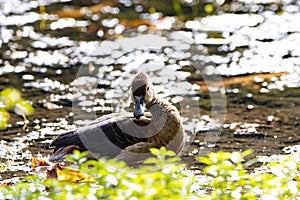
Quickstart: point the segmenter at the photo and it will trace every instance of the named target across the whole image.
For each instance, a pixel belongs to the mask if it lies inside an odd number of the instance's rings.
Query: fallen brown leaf
[[[59,181],[67,181],[77,183],[96,183],[95,179],[91,176],[87,174],[81,172],[80,170],[66,167],[62,167],[59,163],[57,163],[51,166],[50,164],[43,160],[42,159],[32,158],[32,166],[33,170],[34,170],[39,167],[48,166],[45,170],[41,171],[43,170],[38,171],[40,175],[44,175],[42,174],[46,173],[46,178],[53,178],[58,180]]]

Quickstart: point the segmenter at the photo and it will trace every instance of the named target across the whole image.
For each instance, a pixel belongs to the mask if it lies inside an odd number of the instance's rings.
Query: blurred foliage
[[[164,15],[172,16],[173,15],[185,17],[195,17],[208,15],[217,13],[218,6],[219,7],[226,3],[225,1],[207,0],[168,0],[163,2],[163,3],[158,1],[152,0],[148,0],[146,4],[146,5],[155,7],[159,11],[164,13]],[[172,5],[172,7],[168,8],[168,5]],[[172,11],[170,10],[168,9],[172,9]]]
[[[179,172],[185,166],[177,163],[177,159],[168,156],[175,154],[163,148],[150,151],[159,157],[146,160],[146,163],[151,163],[150,165],[141,166],[137,169],[129,168],[124,162],[113,160],[106,160],[102,159],[85,161],[86,153],[81,154],[78,150],[68,159],[79,164],[79,168],[82,173],[89,174],[96,180],[96,184],[84,183],[75,183],[71,181],[59,181],[55,178],[50,178],[42,180],[35,176],[27,176],[23,182],[19,182],[15,184],[0,188],[0,198],[15,199],[33,199],[45,197],[53,199],[129,199],[189,199],[191,194],[190,189],[193,182],[193,177],[189,177]],[[156,164],[153,167],[152,163]]]
[[[174,153],[163,148],[150,150],[157,158],[150,158],[145,162],[151,165],[145,165],[135,169],[129,168],[124,162],[113,160],[107,160],[103,159],[86,161],[85,157],[87,153],[81,153],[77,151],[67,159],[77,163],[81,172],[93,177],[96,183],[74,183],[74,181],[59,181],[55,178],[50,178],[42,180],[36,176],[29,176],[25,178],[23,182],[19,182],[15,184],[0,188],[0,198],[5,199],[34,199],[38,198],[65,199],[78,199],[82,198],[95,199],[254,199],[258,198],[265,199],[292,199],[298,196],[300,187],[299,180],[299,153],[293,153],[289,155],[284,155],[280,161],[274,161],[264,165],[265,170],[258,173],[250,173],[245,170],[242,163],[245,156],[249,155],[251,151],[227,153],[228,152],[209,153],[207,156],[198,158],[199,162],[207,164],[203,171],[207,178],[208,182],[199,184],[196,180],[196,177],[187,173],[183,173],[185,166],[178,163],[179,159],[174,157]],[[199,194],[191,191],[195,186],[199,189],[206,191],[206,194]]]
[[[34,113],[34,109],[30,103],[22,98],[22,95],[20,91],[14,88],[6,88],[0,92],[0,130],[3,130],[7,128],[10,116],[8,112],[8,111],[12,111],[19,115],[24,116],[30,115]]]
[[[9,114],[5,109],[1,108],[0,111],[0,130],[3,130],[7,128],[10,116]]]
[[[204,196],[203,199],[260,199],[296,199],[299,195],[300,186],[299,177],[300,173],[299,168],[300,167],[299,152],[286,155],[282,155],[282,159],[272,161],[262,166],[260,171],[253,173],[248,173],[244,168],[242,162],[244,157],[250,154],[252,150],[248,150],[241,153],[239,152],[228,153],[226,152],[210,153],[205,157],[198,158],[199,162],[203,163],[207,165],[203,170],[205,174],[214,177],[208,184],[203,184],[202,187],[211,188],[212,192],[208,195]]]
[[[207,0],[209,1],[203,0],[168,0],[163,2],[152,0],[148,0],[146,4],[147,6],[151,6],[155,8],[159,11],[164,13],[164,15],[170,16],[175,15],[181,17],[188,17],[186,18],[202,16],[213,14],[217,12],[218,7],[223,5],[226,1],[220,1],[212,0],[214,1]],[[172,4],[172,7],[168,6]]]

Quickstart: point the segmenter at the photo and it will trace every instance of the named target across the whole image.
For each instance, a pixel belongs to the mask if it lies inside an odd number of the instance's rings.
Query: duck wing
[[[117,156],[121,151],[127,147],[139,142],[143,142],[147,141],[147,136],[142,134],[143,130],[139,130],[139,128],[142,128],[148,125],[149,123],[129,116],[127,113],[119,114],[121,113],[112,113],[98,118],[86,126],[70,131],[61,134],[54,139],[50,145],[51,147],[55,147],[52,155],[49,159],[49,161],[56,161],[60,160],[65,157],[65,155],[72,153],[74,149],[79,149],[80,151],[84,151],[88,150],[94,158],[98,158],[102,157],[113,158]]]

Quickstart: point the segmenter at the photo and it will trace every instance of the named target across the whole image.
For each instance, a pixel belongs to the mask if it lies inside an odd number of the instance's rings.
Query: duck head
[[[155,94],[151,83],[149,80],[148,76],[144,73],[141,72],[136,76],[132,82],[131,87],[131,97],[134,104],[135,104],[134,109],[134,117],[138,119],[142,116],[144,115],[145,108],[146,106],[149,110],[149,106],[155,99]]]

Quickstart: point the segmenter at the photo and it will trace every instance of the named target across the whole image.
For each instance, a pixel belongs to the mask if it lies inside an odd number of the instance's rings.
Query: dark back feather
[[[112,158],[118,155],[121,151],[127,147],[139,142],[148,140],[144,137],[134,136],[130,134],[131,130],[130,128],[126,128],[124,131],[124,127],[130,127],[133,123],[137,126],[143,127],[148,125],[148,123],[134,118],[133,117],[129,117],[127,113],[122,114],[118,113],[112,113],[98,118],[86,126],[79,128],[75,130],[64,133],[56,137],[50,145],[50,146],[55,147],[53,153],[57,156],[53,156],[49,159],[53,161],[59,160],[59,158],[63,158],[65,153],[72,153],[65,150],[67,147],[74,145],[78,147],[80,151],[84,151],[89,150],[95,158],[104,157]]]

